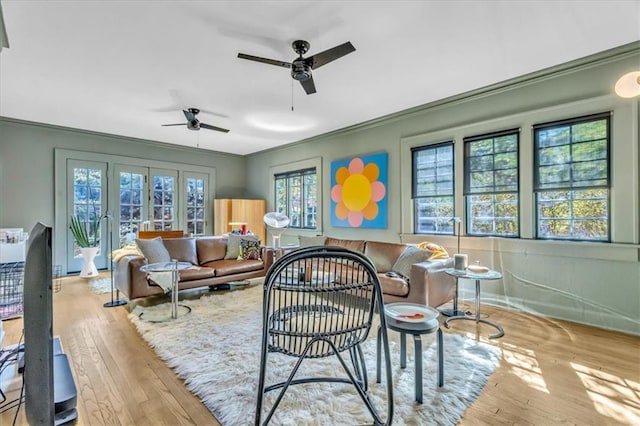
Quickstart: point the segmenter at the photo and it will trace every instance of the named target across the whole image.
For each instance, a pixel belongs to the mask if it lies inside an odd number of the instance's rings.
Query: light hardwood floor
[[[572,424],[587,425],[640,424],[640,337],[633,336],[487,306],[482,306],[482,313],[503,326],[506,333],[502,339],[490,340],[485,337],[494,330],[488,326],[462,321],[453,322],[447,332],[460,333],[502,348],[503,357],[479,398],[465,411],[461,425],[492,424]],[[214,425],[219,424],[202,403],[187,390],[182,382],[154,353],[139,336],[127,317],[127,307],[104,308],[103,303],[109,300],[109,295],[96,295],[89,290],[86,280],[72,277],[63,279],[62,290],[54,294],[54,334],[60,335],[65,352],[69,355],[78,391],[79,424],[84,425],[176,425],[183,424]],[[18,342],[22,330],[22,319],[4,321],[5,345]],[[12,425],[15,409],[0,415],[0,425]],[[20,411],[16,424],[26,424],[23,407]],[[17,383],[8,396],[13,399],[19,389]],[[466,305],[473,309],[471,301]]]

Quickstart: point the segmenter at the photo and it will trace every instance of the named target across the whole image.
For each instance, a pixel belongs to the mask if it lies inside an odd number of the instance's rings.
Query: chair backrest
[[[365,340],[369,333],[377,304],[382,305],[381,289],[374,267],[366,257],[359,253],[343,248],[318,246],[296,250],[285,255],[273,264],[266,275],[264,287],[264,326],[266,332],[263,336],[271,352],[278,352],[297,357],[314,358],[326,357],[352,348]]]

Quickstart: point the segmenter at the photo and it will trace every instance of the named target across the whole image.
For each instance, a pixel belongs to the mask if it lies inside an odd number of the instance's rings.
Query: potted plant
[[[93,277],[99,275],[94,262],[94,259],[98,252],[100,247],[100,228],[101,222],[107,215],[97,216],[96,214],[93,221],[88,223],[84,222],[80,216],[76,215],[71,217],[71,220],[69,228],[76,243],[80,248],[84,260],[80,276],[83,277]],[[94,212],[96,211],[94,204]]]

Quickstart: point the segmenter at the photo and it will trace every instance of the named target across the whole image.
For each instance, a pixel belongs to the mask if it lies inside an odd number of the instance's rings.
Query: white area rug
[[[254,422],[260,353],[262,285],[212,296],[205,296],[199,300],[180,302],[192,306],[192,312],[172,321],[161,323],[142,322],[138,317],[140,310],[136,310],[129,316],[142,336],[156,351],[185,381],[188,388],[198,396],[223,425],[248,425]],[[410,337],[407,342],[409,356],[405,370],[399,368],[399,344],[391,343],[395,404],[394,425],[453,425],[460,419],[465,409],[476,399],[500,360],[501,353],[498,348],[457,335],[444,333],[445,368],[444,373],[445,383],[442,388],[437,388],[437,361],[435,335],[423,336],[423,405],[414,402],[413,344]],[[331,425],[372,423],[371,418],[352,385],[340,384],[293,385],[285,395],[272,420],[273,425]],[[386,414],[385,384],[375,384],[375,332],[372,332],[364,347],[371,393],[381,416]],[[341,366],[332,358],[320,360],[305,360],[301,368],[303,376],[342,374]],[[283,378],[289,373],[295,359],[278,354],[270,354],[268,383],[273,383],[274,377]],[[279,392],[272,390],[265,399],[263,417]],[[144,308],[146,312],[160,309],[167,310],[167,306]]]
[[[99,279],[94,279],[89,282],[89,286],[92,292],[96,294],[100,294],[109,293],[111,290],[111,278],[97,278]]]

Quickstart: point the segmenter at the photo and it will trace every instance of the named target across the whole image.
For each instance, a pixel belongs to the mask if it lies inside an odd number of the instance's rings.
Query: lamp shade
[[[619,78],[615,85],[615,91],[618,96],[625,98],[631,98],[640,95],[640,71],[635,71],[625,74]]]

